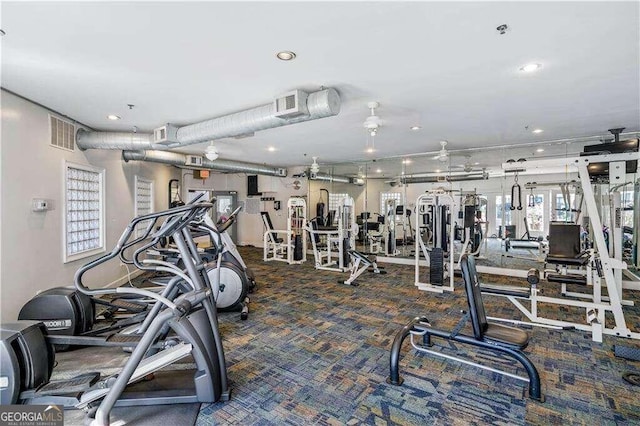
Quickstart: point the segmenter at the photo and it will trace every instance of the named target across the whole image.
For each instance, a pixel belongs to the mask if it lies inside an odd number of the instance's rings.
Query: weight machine
[[[416,212],[417,222],[415,238],[415,285],[422,290],[442,293],[444,290],[453,291],[454,287],[454,234],[451,229],[451,212],[455,207],[455,202],[453,196],[441,189],[428,191],[424,194],[420,195],[416,201]],[[428,282],[421,281],[420,258],[421,254],[429,262]]]
[[[263,223],[266,229],[263,239],[263,258],[265,262],[274,260],[286,262],[290,264],[300,264],[306,261],[307,242],[304,236],[304,232],[306,221],[306,203],[303,198],[293,197],[287,201],[287,230],[274,230],[273,226],[269,213],[265,211],[261,212]],[[284,238],[277,236],[282,232],[285,236]]]
[[[351,262],[349,254],[349,250],[355,248],[355,242],[358,231],[358,226],[355,221],[354,202],[353,197],[346,197],[338,203],[337,216],[338,223],[337,227],[331,226],[322,226],[314,219],[308,222],[305,227],[310,237],[314,254],[315,266],[316,269],[344,272],[348,270]]]
[[[640,333],[631,331],[626,324],[623,308],[622,291],[622,272],[628,268],[616,251],[612,257],[609,252],[602,229],[603,225],[590,179],[590,165],[608,163],[609,167],[610,182],[625,182],[625,163],[636,161],[640,158],[639,152],[624,152],[626,153],[598,155],[530,161],[518,165],[530,169],[546,168],[560,166],[567,166],[578,171],[583,193],[586,212],[594,243],[588,262],[591,272],[587,271],[592,281],[592,294],[585,294],[581,297],[571,298],[567,297],[559,298],[544,296],[534,283],[528,289],[520,287],[498,286],[494,289],[483,288],[484,293],[507,297],[525,316],[529,320],[529,324],[548,326],[560,328],[573,328],[591,332],[593,341],[602,342],[602,335],[608,335],[640,339]],[[541,317],[538,314],[538,303],[569,306],[584,309],[585,323],[578,323]],[[559,275],[548,281],[561,283],[588,284],[586,279],[578,281],[569,276],[568,282]],[[613,316],[614,328],[607,327],[605,316],[606,312]],[[514,167],[514,163],[503,163],[503,169],[508,170]],[[606,287],[607,297],[601,296],[601,287]],[[518,321],[495,318],[493,319],[514,323],[521,323]],[[529,307],[525,306],[521,301],[529,301]],[[564,294],[569,297],[575,294]]]
[[[385,256],[396,256],[398,253],[396,242],[396,234],[395,230],[397,221],[396,220],[396,207],[397,201],[394,199],[387,199],[386,202],[386,227],[383,238],[384,244],[384,252]]]
[[[486,200],[482,200],[476,191],[461,191],[460,196],[460,203],[461,209],[459,212],[458,218],[463,220],[463,227],[457,229],[462,231],[460,238],[462,245],[458,262],[456,267],[460,268],[460,260],[463,254],[468,254],[474,256],[478,260],[480,251],[485,241],[488,222],[481,222],[482,217],[480,208],[483,202],[486,207]],[[481,228],[481,224],[485,225],[484,233]]]

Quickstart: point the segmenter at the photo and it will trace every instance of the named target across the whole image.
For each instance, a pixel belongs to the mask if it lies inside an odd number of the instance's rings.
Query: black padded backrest
[[[266,226],[268,231],[272,231],[274,228],[268,211],[261,211],[261,215]],[[273,241],[276,241],[278,237],[277,234],[272,234],[268,237],[273,239]]]
[[[475,265],[474,257],[464,254],[461,259],[461,267],[467,298],[470,316],[473,328],[475,338],[481,341],[488,326],[486,315],[483,304],[479,281]]]
[[[553,257],[576,258],[581,253],[580,230],[580,225],[575,224],[551,223],[549,230],[549,251],[548,256]]]
[[[318,218],[315,218],[310,221],[311,226],[314,231],[318,231],[319,227],[318,226]],[[320,243],[320,236],[316,233],[312,233],[313,237],[316,244],[319,243]]]
[[[329,210],[327,218],[327,222],[324,224],[327,226],[333,226],[336,214],[336,210]]]

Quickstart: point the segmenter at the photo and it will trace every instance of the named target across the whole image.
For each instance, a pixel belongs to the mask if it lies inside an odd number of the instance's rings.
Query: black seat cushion
[[[583,266],[587,264],[589,260],[589,257],[575,257],[553,256],[548,255],[546,258],[547,263],[555,264],[568,265]]]
[[[529,340],[529,336],[527,332],[517,328],[495,323],[489,322],[483,334],[483,340],[487,342],[492,342],[504,346],[511,347],[522,350],[527,347]]]

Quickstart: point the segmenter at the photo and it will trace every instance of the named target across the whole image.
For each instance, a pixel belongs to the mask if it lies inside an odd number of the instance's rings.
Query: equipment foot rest
[[[67,393],[78,393],[86,390],[100,380],[100,373],[96,372],[92,372],[90,373],[86,373],[71,379],[63,380],[51,381],[34,391],[33,391],[32,395],[27,395],[27,392],[23,393],[20,397],[28,398],[53,395],[58,395],[62,392]]]
[[[109,336],[107,339],[108,342],[121,343],[137,343],[141,340],[142,336],[141,335],[129,334],[116,334]]]

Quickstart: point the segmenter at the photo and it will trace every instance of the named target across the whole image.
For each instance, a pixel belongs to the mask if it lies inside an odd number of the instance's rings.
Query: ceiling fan
[[[464,164],[454,165],[451,166],[450,169],[455,169],[462,170],[467,173],[476,172],[480,172],[486,170],[486,166],[480,166],[478,162],[471,162],[471,155],[466,155]]]
[[[444,141],[440,141],[441,149],[438,154],[432,159],[436,159],[443,163],[448,161],[449,159],[449,153],[447,149],[446,150],[447,141],[443,140]]]

